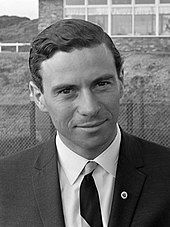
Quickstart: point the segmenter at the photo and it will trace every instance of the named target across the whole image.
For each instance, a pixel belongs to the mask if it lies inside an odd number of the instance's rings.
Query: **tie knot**
[[[89,161],[86,165],[84,171],[85,175],[89,174],[90,173],[97,167],[97,163],[93,161]]]

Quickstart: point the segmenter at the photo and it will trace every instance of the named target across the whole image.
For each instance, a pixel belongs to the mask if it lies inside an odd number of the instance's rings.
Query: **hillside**
[[[38,19],[30,20],[30,19],[26,17],[8,16],[1,16],[0,19],[0,42],[31,42],[32,39],[37,35],[38,31]]]
[[[138,100],[137,96],[141,93],[141,77],[144,81],[144,89],[145,91],[144,96],[145,102],[151,102],[165,103],[169,101],[168,94],[169,75],[170,69],[170,56],[154,55],[149,54],[145,55],[141,54],[133,54],[133,53],[125,57],[125,66],[124,89],[124,101],[130,98],[134,100]],[[8,53],[2,52],[0,55],[0,104],[24,104],[29,102],[28,85],[29,78],[30,74],[28,66],[28,61],[29,53]]]

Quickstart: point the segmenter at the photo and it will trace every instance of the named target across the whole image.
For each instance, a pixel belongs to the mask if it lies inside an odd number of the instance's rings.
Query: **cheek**
[[[110,92],[108,93],[104,96],[100,96],[99,99],[102,104],[107,108],[110,109],[114,108],[119,104],[120,96],[119,92]]]
[[[120,100],[118,92],[117,94],[116,94],[111,93],[111,94],[107,96],[105,100],[103,100],[103,103],[102,101],[105,111],[108,112],[106,113],[110,115],[110,119],[113,118],[113,119],[117,118],[117,116],[119,113],[119,100]]]
[[[69,123],[72,119],[74,114],[74,112],[70,105],[69,106],[63,105],[56,105],[56,103],[54,107],[54,103],[52,106],[51,104],[49,108],[48,106],[49,113],[56,128],[64,128],[68,127]]]

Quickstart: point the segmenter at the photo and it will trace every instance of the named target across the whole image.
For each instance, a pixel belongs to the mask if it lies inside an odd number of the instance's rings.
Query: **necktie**
[[[86,172],[86,171],[91,173],[86,174],[83,179],[80,188],[80,211],[81,215],[91,227],[103,227],[102,220],[100,205],[98,193],[92,174],[97,165],[97,163],[93,162],[88,162],[85,168],[85,174]]]

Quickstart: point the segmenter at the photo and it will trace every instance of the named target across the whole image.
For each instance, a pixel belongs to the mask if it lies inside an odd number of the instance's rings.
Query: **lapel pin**
[[[128,195],[129,194],[125,191],[124,190],[121,194],[121,198],[123,199],[127,199]]]

